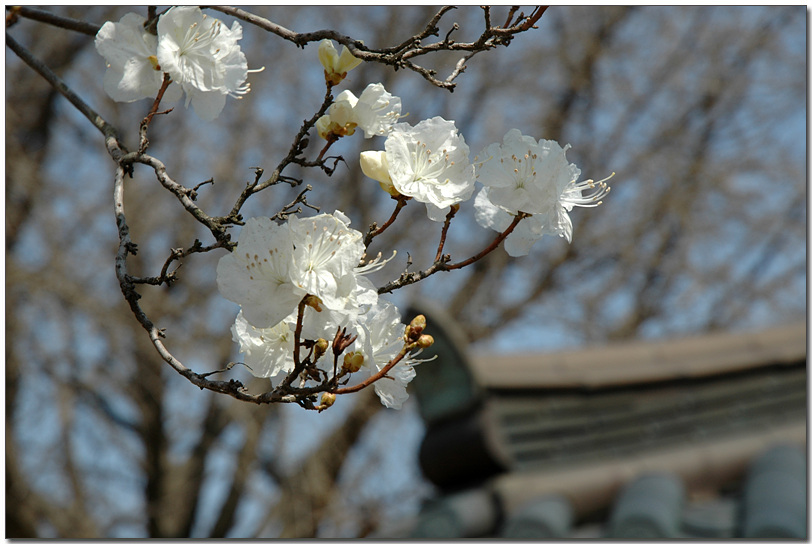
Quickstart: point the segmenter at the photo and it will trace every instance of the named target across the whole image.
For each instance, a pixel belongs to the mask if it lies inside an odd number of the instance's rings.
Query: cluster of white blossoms
[[[155,98],[163,82],[164,74],[169,74],[173,83],[167,89],[163,99],[173,102],[186,93],[186,108],[191,103],[197,115],[206,120],[214,120],[225,106],[226,95],[238,98],[250,91],[250,85],[246,81],[249,71],[246,58],[237,43],[242,37],[242,27],[235,21],[230,29],[219,20],[205,15],[198,7],[181,6],[171,8],[158,19],[156,36],[145,29],[146,19],[135,13],[128,13],[118,22],[106,22],[96,35],[95,44],[97,50],[107,61],[107,70],[104,77],[104,89],[113,100],[120,102],[130,102],[146,98]]]
[[[295,371],[304,383],[309,379],[332,380],[340,370],[342,379],[362,370],[378,378],[373,384],[384,405],[398,409],[407,397],[406,386],[414,377],[415,358],[406,350],[431,345],[431,336],[421,334],[426,322],[417,320],[404,328],[396,306],[379,298],[376,288],[364,275],[387,264],[379,257],[363,265],[366,249],[362,233],[351,228],[349,219],[340,211],[303,219],[294,215],[281,225],[263,217],[247,219],[233,252],[221,258],[217,267],[217,283],[221,294],[241,307],[231,331],[252,374],[274,380]],[[574,206],[595,207],[610,190],[605,181],[577,181],[581,171],[566,159],[567,147],[550,140],[536,140],[512,128],[500,142],[486,146],[471,163],[469,148],[454,122],[436,116],[413,125],[401,122],[401,99],[387,92],[381,83],[372,83],[357,98],[349,89],[340,93],[315,125],[319,135],[330,144],[361,129],[367,138],[385,136],[384,149],[360,154],[360,168],[394,198],[424,203],[431,221],[449,221],[461,204],[472,197],[478,181],[482,186],[474,201],[475,219],[481,226],[501,232],[514,228],[505,239],[505,250],[512,256],[525,255],[545,233],[572,239],[572,223],[568,214]],[[239,97],[249,91],[247,62],[237,43],[243,33],[236,21],[230,29],[196,7],[173,7],[159,17],[156,36],[145,29],[146,19],[130,12],[117,23],[107,22],[96,35],[96,48],[108,63],[103,87],[114,100],[128,102],[157,95],[168,75],[172,83],[165,90],[165,99],[179,99],[183,91],[199,116],[214,120],[223,109],[226,96]],[[321,41],[318,52],[328,89],[340,83],[361,62],[345,46],[340,55],[329,39]],[[336,396],[330,390],[323,395],[321,409],[331,405]],[[334,356],[324,356],[332,342]]]
[[[421,122],[413,127],[404,123],[397,124],[386,139],[384,151],[366,151],[361,153],[360,164],[365,175],[379,182],[384,189],[393,196],[405,195],[426,204],[429,218],[441,222],[451,207],[472,197],[476,180],[483,185],[474,202],[476,220],[481,226],[502,232],[508,228],[516,216],[523,212],[526,216],[506,238],[505,249],[512,256],[526,255],[533,244],[545,234],[557,234],[571,241],[572,224],[568,214],[574,206],[593,207],[601,204],[601,198],[610,192],[605,180],[577,182],[581,170],[566,160],[565,152],[570,146],[561,147],[557,142],[549,140],[537,141],[514,128],[505,135],[502,143],[489,144],[475,159],[475,164],[469,164],[468,147],[452,121],[437,117]]]
[[[390,303],[378,298],[377,291],[364,275],[386,264],[376,260],[364,266],[359,266],[365,250],[360,232],[349,227],[350,220],[340,210],[330,214],[322,214],[309,218],[291,217],[282,225],[261,217],[249,219],[243,228],[233,252],[221,258],[217,267],[217,283],[222,296],[242,306],[231,333],[245,357],[245,363],[255,376],[275,378],[294,369],[294,335],[298,317],[298,305],[307,294],[318,298],[316,302],[305,307],[300,346],[321,339],[331,343],[339,328],[346,328],[351,335],[358,335],[349,355],[355,355],[359,368],[373,374],[383,368],[403,347],[403,329],[397,309]],[[408,395],[404,389],[414,376],[411,357],[406,356],[387,375],[390,379],[377,380],[374,387],[387,407],[399,408]],[[329,375],[333,370],[333,358],[325,357],[318,360],[318,367]]]

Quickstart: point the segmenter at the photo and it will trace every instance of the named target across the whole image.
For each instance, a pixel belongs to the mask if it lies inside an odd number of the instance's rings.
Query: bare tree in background
[[[412,120],[438,115],[455,120],[474,152],[512,129],[573,145],[569,156],[589,178],[617,172],[610,202],[592,213],[573,213],[574,242],[544,238],[525,259],[511,259],[500,249],[466,270],[432,276],[398,295],[432,297],[448,306],[479,349],[507,345],[519,349],[637,337],[678,335],[712,329],[760,327],[799,318],[805,312],[805,13],[803,8],[549,8],[535,31],[515,37],[511,46],[474,56],[451,94],[412,72],[368,62],[351,73],[347,87],[357,91],[373,80],[400,96]],[[344,399],[325,414],[304,413],[286,405],[252,405],[193,387],[163,362],[122,299],[112,266],[118,240],[113,214],[110,160],[97,131],[43,80],[6,49],[6,471],[7,537],[361,536],[408,513],[428,491],[416,468],[415,411],[383,412],[373,394]],[[215,179],[199,189],[199,206],[222,213],[253,174],[251,167],[274,168],[301,124],[324,99],[315,47],[298,48],[246,25],[243,48],[251,64],[266,65],[245,101],[229,103],[220,119],[209,125],[180,110],[150,127],[150,150],[178,170],[187,186]],[[180,270],[181,280],[143,293],[142,308],[173,335],[173,352],[200,372],[219,370],[237,356],[228,330],[236,310],[217,294],[214,271],[221,252],[194,255]],[[104,95],[100,84],[104,66],[89,36],[22,18],[8,31],[124,133],[132,149],[146,103],[116,104]],[[375,48],[405,41],[437,13],[435,7],[292,8],[255,8],[252,12],[301,33],[329,27]],[[167,193],[157,191],[152,173],[137,169],[127,188],[128,220],[141,249],[132,274],[150,275],[162,266],[170,249],[207,234]],[[347,158],[331,177],[306,172],[311,204],[344,210],[360,228],[388,217],[393,202],[362,174],[354,157],[370,143],[357,138],[340,140],[331,150]],[[438,233],[419,206],[405,207],[401,225],[381,235],[380,246],[399,248],[398,260],[372,278],[380,286],[405,268],[408,251],[416,270],[431,265]],[[460,216],[445,247],[453,256],[469,256],[492,236]],[[446,14],[440,36],[459,23],[458,40],[475,40],[481,31],[482,11],[471,6]],[[247,201],[245,216],[274,213],[302,189],[280,187]],[[96,7],[52,9],[56,14],[97,24],[119,19],[126,9]],[[434,56],[427,66],[447,75],[460,57],[449,52]],[[236,366],[225,378],[251,379]]]

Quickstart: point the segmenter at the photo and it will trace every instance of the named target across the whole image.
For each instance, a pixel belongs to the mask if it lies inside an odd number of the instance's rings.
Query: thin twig
[[[209,229],[218,241],[225,237],[225,228],[220,221],[207,215],[204,211],[197,206],[190,196],[192,189],[187,188],[175,181],[168,175],[166,166],[158,159],[149,155],[137,153],[130,153],[121,158],[122,164],[133,163],[141,163],[150,166],[155,172],[157,178],[163,187],[172,192],[190,214]]]
[[[333,144],[337,141],[339,137],[331,133],[328,137],[326,143],[324,147],[320,152],[316,160],[316,162],[322,161],[325,154]]]
[[[364,242],[365,248],[368,248],[373,239],[385,231],[396,219],[402,208],[407,204],[409,198],[401,194],[397,199],[397,204],[391,216],[384,224],[377,228],[370,228],[370,231],[365,235]]]
[[[228,248],[231,243],[224,239],[208,246],[203,246],[200,241],[196,239],[192,246],[185,250],[181,248],[175,248],[170,250],[170,255],[163,265],[159,276],[141,278],[139,277],[129,276],[130,281],[134,284],[160,285],[165,283],[169,284],[177,280],[176,274],[181,265],[171,272],[168,271],[169,267],[173,262],[178,261],[194,253],[204,253],[224,247]]]
[[[377,373],[371,376],[362,382],[353,386],[337,389],[331,392],[335,394],[345,394],[357,392],[367,387],[385,376],[397,363],[401,361],[406,354],[411,350],[411,347],[404,346],[398,355],[394,358]]]
[[[422,271],[409,273],[405,272],[397,279],[390,282],[384,286],[378,289],[378,294],[384,294],[417,282],[422,280],[440,271],[447,271],[462,268],[477,261],[497,248],[501,243],[515,228],[521,220],[528,215],[521,213],[514,218],[514,219],[507,229],[501,233],[484,249],[470,258],[458,263],[449,264],[450,257],[447,255],[443,255],[428,268]]]
[[[435,262],[440,261],[442,257],[442,253],[451,221],[460,207],[452,205],[445,219],[444,224],[442,228],[440,240],[435,258]]]
[[[314,127],[316,122],[326,111],[332,102],[332,86],[329,84],[322,104],[318,111],[311,118],[304,121],[295,137],[287,156],[280,162],[267,181],[259,184],[259,179],[263,171],[259,170],[255,182],[247,184],[237,199],[228,216],[224,217],[222,222],[237,224],[241,221],[240,216],[240,211],[245,202],[250,196],[267,188],[282,182],[288,182],[292,185],[299,185],[301,181],[283,176],[282,173],[287,166],[295,162],[297,158],[303,153],[309,143],[307,136],[310,130]]]
[[[158,112],[158,108],[163,97],[168,87],[171,83],[171,78],[168,73],[164,73],[162,84],[148,113],[142,121],[139,130],[140,136],[139,153],[145,153],[148,146],[147,131],[152,119]],[[167,113],[173,109],[171,109],[161,113]]]
[[[293,382],[300,374],[304,368],[300,360],[301,337],[302,333],[304,313],[307,305],[306,301],[310,295],[305,295],[299,303],[297,309],[297,319],[294,334],[294,345],[293,354],[294,368],[282,382],[277,389],[284,390],[290,387]]]
[[[528,216],[527,214],[520,212],[514,219],[507,229],[497,236],[490,245],[477,254],[463,261],[453,264],[449,264],[445,266],[445,270],[450,270],[459,269],[469,265],[479,260],[486,255],[497,248],[508,235],[513,232],[513,231],[520,221]]]
[[[509,11],[505,23],[501,27],[507,27],[512,23],[513,17],[519,9],[519,6],[512,6]],[[489,25],[488,15],[486,13],[486,25],[490,26]]]
[[[532,14],[524,20],[520,17],[514,26],[503,28],[491,26],[489,13],[486,9],[486,29],[475,42],[457,42],[446,39],[430,44],[422,44],[426,37],[439,35],[438,23],[441,17],[453,8],[448,6],[441,9],[426,26],[423,31],[397,46],[380,49],[370,49],[360,42],[333,30],[321,30],[304,33],[297,33],[264,18],[238,8],[215,5],[214,9],[233,16],[279,36],[302,47],[309,43],[326,39],[334,40],[347,47],[354,56],[365,61],[382,63],[398,68],[404,67],[418,73],[433,85],[453,92],[456,84],[451,82],[464,70],[464,63],[458,64],[453,73],[443,80],[437,78],[435,70],[428,69],[413,62],[409,59],[439,51],[466,51],[470,53],[487,50],[499,46],[507,46],[514,35],[529,30],[538,20],[544,12],[544,8],[536,8]]]
[[[289,211],[298,204],[301,204],[318,212],[320,208],[309,203],[307,201],[306,193],[312,190],[312,186],[308,184],[297,196],[292,202],[284,206],[281,210],[271,217],[271,219],[276,220],[284,219],[289,215],[302,212],[301,207],[293,211]]]

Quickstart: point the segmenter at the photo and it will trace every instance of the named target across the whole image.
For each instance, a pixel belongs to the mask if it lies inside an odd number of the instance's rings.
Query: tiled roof
[[[806,324],[803,322],[756,332],[720,333],[660,341],[632,341],[574,350],[546,353],[514,354],[497,356],[493,354],[472,354],[467,361],[478,383],[487,388],[531,389],[548,388],[595,388],[631,384],[638,384],[676,379],[710,376],[774,364],[792,364],[806,357]]]
[[[687,536],[797,536],[806,519],[805,473],[775,477],[803,479],[803,494],[791,486],[776,488],[752,475],[755,460],[778,444],[785,467],[805,450],[806,438],[806,328],[804,323],[749,333],[723,333],[657,342],[634,342],[555,353],[500,356],[467,354],[448,320],[429,313],[440,357],[420,368],[433,367],[429,379],[414,380],[427,428],[420,455],[424,474],[440,488],[440,498],[425,507],[410,536],[508,536],[565,537],[574,535],[617,538]],[[622,520],[625,511],[638,502],[641,511],[661,499],[670,516],[635,523]],[[553,526],[541,529],[543,516],[551,516]],[[780,474],[780,463],[766,472]],[[777,512],[761,519],[755,512]],[[658,500],[656,489],[666,494]]]

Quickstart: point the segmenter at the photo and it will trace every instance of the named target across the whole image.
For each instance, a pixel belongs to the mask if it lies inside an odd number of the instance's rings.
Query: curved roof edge
[[[796,364],[807,359],[806,322],[752,332],[720,333],[659,341],[634,341],[556,352],[517,354],[470,354],[470,365],[477,382],[484,387],[500,389],[596,388],[711,376],[779,364]]]

